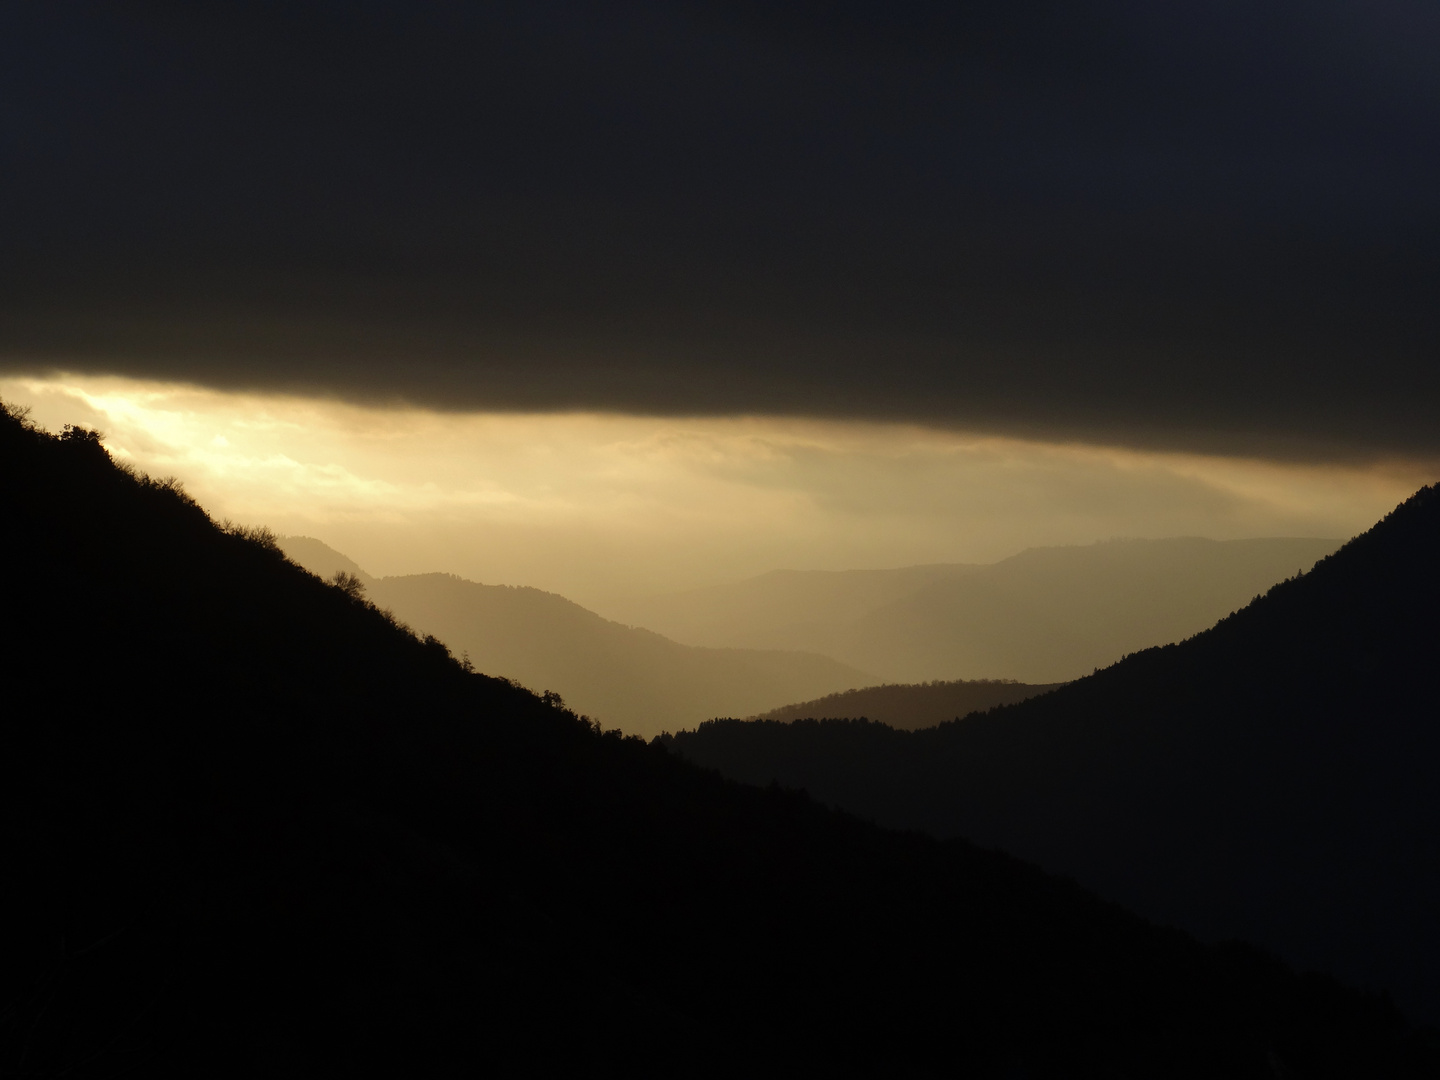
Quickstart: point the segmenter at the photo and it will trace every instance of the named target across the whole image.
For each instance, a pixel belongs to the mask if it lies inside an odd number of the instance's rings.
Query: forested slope
[[[618,609],[624,619],[694,645],[802,649],[829,655],[893,683],[941,680],[1011,679],[1039,684],[1073,680],[1139,649],[1178,641],[1196,633],[1338,548],[1341,541],[1306,538],[1211,539],[1179,537],[1106,541],[1088,545],[1032,548],[989,565],[956,564],[859,571],[777,571],[745,581],[646,599]]]
[[[1081,1076],[1435,1076],[1434,1054],[1384,1003],[1288,970],[1243,947],[1203,948],[995,852],[878,830],[796,795],[730,784],[643,742],[604,734],[525,690],[463,670],[437,643],[418,640],[362,601],[290,564],[266,536],[219,528],[177,490],[118,470],[88,432],[51,436],[0,417],[0,542],[12,575],[3,610],[0,822],[7,918],[0,932],[0,1070],[22,1076],[686,1075]]]
[[[1440,488],[1426,488],[1304,576],[1283,582],[1241,611],[1182,644],[1149,649],[1042,697],[918,733],[897,732],[876,724],[707,724],[673,742],[685,756],[746,780],[789,784],[882,823],[995,845],[1068,875],[1144,913],[1214,938],[1237,936],[1262,942],[1290,959],[1391,991],[1416,1015],[1440,1022],[1440,748]]]

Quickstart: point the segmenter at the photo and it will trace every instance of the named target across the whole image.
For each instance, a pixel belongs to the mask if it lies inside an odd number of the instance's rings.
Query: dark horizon
[[[450,5],[52,5],[10,8],[0,19],[5,168],[0,171],[0,370],[98,372],[458,410],[598,410],[679,415],[748,413],[905,420],[1046,438],[1318,460],[1429,459],[1440,453],[1440,309],[1432,302],[1440,270],[1439,15],[1418,3],[1154,7],[1117,1],[1077,7],[1042,3],[788,5],[783,13],[749,3],[595,5],[562,2],[479,9]]]

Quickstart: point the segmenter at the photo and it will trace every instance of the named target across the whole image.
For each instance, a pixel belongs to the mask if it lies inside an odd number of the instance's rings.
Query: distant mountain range
[[[531,689],[558,693],[573,709],[630,733],[651,736],[718,716],[745,716],[788,702],[875,683],[875,677],[831,658],[801,651],[691,647],[682,645],[651,631],[611,622],[561,596],[532,588],[484,585],[443,573],[373,578],[347,557],[310,537],[283,537],[278,543],[294,561],[327,579],[341,571],[359,576],[370,599],[419,631],[434,635],[485,673],[510,678]]]
[[[1112,541],[1091,546],[1031,549],[993,565],[953,564],[839,572],[776,571],[747,581],[635,602],[622,608],[626,623],[612,621],[554,594],[531,588],[485,585],[443,574],[374,578],[347,557],[312,537],[282,537],[279,543],[293,559],[327,579],[342,570],[361,579],[372,599],[424,633],[432,633],[484,671],[557,693],[580,712],[646,737],[716,718],[764,715],[827,695],[887,682],[1015,680],[1041,686],[1067,681],[1138,649],[1186,637],[1337,548],[1339,541],[1310,539]],[[918,713],[890,711],[901,727],[955,717],[936,701]],[[1002,695],[974,709],[1012,700]]]
[[[1153,925],[999,852],[880,829],[797,794],[730,783],[651,744],[602,732],[549,700],[463,668],[438,640],[418,638],[352,590],[327,584],[288,561],[267,532],[218,525],[177,486],[115,466],[93,431],[42,432],[0,412],[0,555],[13,572],[0,613],[0,851],[5,919],[0,925],[0,1074],[21,1077],[487,1076],[880,1077],[1437,1077],[1437,1050],[1384,1000],[1294,971],[1239,943],[1213,948]],[[1395,572],[1336,575],[1355,591],[1256,625],[1264,670],[1282,672],[1296,618],[1338,635],[1339,655],[1362,665],[1377,701],[1415,683],[1418,646],[1391,586],[1411,583],[1416,604],[1435,601],[1412,553],[1384,543],[1355,561]],[[1190,655],[1187,684],[1235,685],[1235,654]],[[1366,758],[1343,757],[1321,790],[1373,792]],[[1245,728],[1284,699],[1251,702],[1238,731],[1228,712],[1210,713],[1240,758]],[[1011,709],[1069,703],[1080,731],[1096,723],[1083,685]],[[1409,781],[1393,786],[1397,808],[1412,800],[1408,843],[1434,824]],[[1347,668],[1309,671],[1317,692],[1350,685]],[[1423,950],[1427,930],[1402,903],[1396,915]],[[1320,616],[1334,603],[1356,624],[1338,629]],[[1432,757],[1413,756],[1413,780],[1433,777]],[[1364,876],[1343,885],[1366,903]],[[1399,729],[1364,713],[1383,735]],[[1393,899],[1382,879],[1373,903]]]
[[[844,691],[814,700],[777,708],[750,718],[786,722],[803,719],[870,719],[899,730],[919,730],[1005,704],[1016,703],[1052,690],[1063,684],[1036,685],[996,680],[975,680],[908,684],[887,684]]]
[[[693,645],[805,650],[826,654],[892,682],[1007,678],[1036,684],[1072,680],[1138,649],[1180,640],[1198,632],[1276,583],[1306,569],[1341,545],[1338,539],[1263,539],[1224,541],[1178,538],[1158,540],[1115,540],[1087,546],[1035,548],[991,565],[958,564],[861,571],[777,571],[741,582],[626,602],[611,607],[611,615]]]
[[[1440,641],[1440,487],[1425,488],[1364,535],[1184,644],[1150,648],[1041,697],[914,733],[853,721],[811,723],[715,722],[676,737],[671,744],[688,758],[749,782],[787,784],[882,823],[995,845],[1065,874],[1147,915],[1214,939],[1239,937],[1259,942],[1295,962],[1390,991],[1416,1016],[1440,1024]]]

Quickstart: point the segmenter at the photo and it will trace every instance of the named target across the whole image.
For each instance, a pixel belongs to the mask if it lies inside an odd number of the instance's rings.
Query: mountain
[[[1022,701],[1057,688],[1061,684],[1035,685],[995,680],[976,680],[912,684],[888,684],[845,691],[813,700],[770,710],[750,719],[786,722],[803,719],[869,719],[899,730],[918,730],[1002,705]]]
[[[1154,918],[1214,939],[1236,936],[1262,943],[1295,963],[1393,992],[1412,1014],[1440,1022],[1440,722],[1435,680],[1440,667],[1440,488],[1424,488],[1367,533],[1184,644],[1148,649],[1041,697],[911,734],[871,723],[713,723],[673,740],[684,756],[748,781],[791,785],[879,822],[1002,847]]]
[[[376,580],[351,559],[317,539],[305,536],[278,536],[275,541],[291,560],[327,581],[333,580],[337,574],[344,573],[353,576],[368,588],[373,587]]]
[[[834,628],[848,625],[877,608],[969,574],[980,567],[963,564],[938,564],[891,569],[835,571],[776,570],[735,583],[613,602],[609,611],[624,622],[647,626],[687,644],[715,647],[802,648],[823,652],[831,645]]]
[[[625,619],[691,644],[799,649],[821,652],[895,682],[987,678],[1047,683],[1071,680],[1144,647],[1178,641],[1203,629],[1274,584],[1310,566],[1339,547],[1340,541],[1319,539],[1214,540],[1177,538],[1160,540],[1114,540],[1087,546],[1034,548],[992,565],[942,565],[884,571],[816,572],[780,571],[747,581],[634,602],[617,609]]]
[[[0,927],[0,1068],[14,1076],[230,1076],[680,1075],[687,1076],[1440,1076],[1435,1049],[1383,1001],[1289,969],[1246,946],[1209,947],[1147,923],[997,852],[878,829],[798,795],[728,783],[638,739],[601,732],[549,700],[465,669],[435,639],[420,640],[349,589],[328,585],[287,560],[267,533],[218,526],[176,487],[114,466],[93,432],[47,434],[0,415],[0,550],[12,572],[0,618],[0,839],[6,919]]]
[[[292,559],[328,579],[341,570],[359,577],[370,599],[419,631],[436,636],[483,671],[558,694],[575,710],[632,733],[649,737],[717,716],[748,715],[784,702],[873,683],[873,676],[815,653],[773,650],[704,648],[681,645],[653,632],[612,622],[560,596],[532,588],[483,585],[443,573],[377,578],[366,574],[354,562],[311,537],[285,537],[278,542]]]

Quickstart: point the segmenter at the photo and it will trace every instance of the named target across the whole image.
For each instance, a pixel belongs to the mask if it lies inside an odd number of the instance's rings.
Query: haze
[[[174,475],[215,516],[319,538],[379,576],[444,570],[484,583],[529,585],[558,592],[603,612],[624,597],[725,582],[776,569],[846,569],[946,562],[992,562],[1033,546],[1088,543],[1114,537],[1349,537],[1419,484],[1422,465],[1307,465],[1014,439],[908,425],[766,417],[660,418],[596,414],[440,413],[421,409],[366,407],[313,398],[234,393],[133,379],[71,377],[0,379],[0,397],[32,406],[34,418],[54,429],[71,422],[100,428],[113,455],[155,475]]]
[[[1440,456],[1438,139],[1440,19],[1411,0],[1315,5],[943,3],[768,6],[729,0],[611,6],[539,0],[527,5],[29,5],[0,13],[0,389],[46,422],[98,425],[117,454],[152,472],[177,474],[213,513],[323,540],[378,575],[430,571],[556,590],[599,609],[619,598],[734,581],[775,569],[844,569],[997,560],[1031,547],[1122,537],[1349,537],[1432,476]]]

